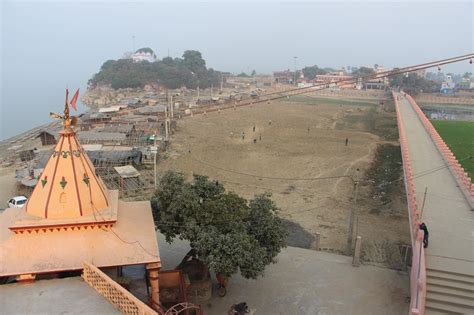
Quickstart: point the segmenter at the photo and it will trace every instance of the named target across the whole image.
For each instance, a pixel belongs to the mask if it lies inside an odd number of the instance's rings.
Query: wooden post
[[[320,249],[320,234],[318,231],[315,236],[314,247],[315,250],[319,251]]]
[[[349,218],[348,234],[347,243],[347,254],[350,255],[352,248],[354,228],[354,221],[358,194],[358,182],[359,181],[355,180],[353,186],[353,199],[352,203],[350,207]]]
[[[158,262],[154,263],[150,263],[146,265],[146,269],[148,270],[149,281],[151,288],[150,293],[151,303],[151,307],[156,310],[158,311],[160,310],[159,289],[159,270],[161,266],[162,265]]]
[[[353,259],[352,264],[352,266],[356,267],[360,265],[360,258],[361,240],[362,242],[361,236],[357,236],[355,246]]]

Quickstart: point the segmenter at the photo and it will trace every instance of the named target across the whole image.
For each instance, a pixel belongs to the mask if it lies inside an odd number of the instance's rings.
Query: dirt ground
[[[353,206],[356,212],[355,231],[363,237],[363,258],[368,261],[396,266],[391,262],[400,260],[397,246],[409,243],[408,221],[402,198],[402,182],[398,181],[397,189],[390,189],[394,202],[386,202],[376,194],[381,179],[373,175],[373,169],[380,166],[374,154],[383,155],[385,151],[378,149],[381,144],[397,146],[396,121],[394,113],[385,113],[378,101],[350,101],[324,100],[308,97],[299,97],[267,104],[259,104],[187,118],[179,121],[169,149],[161,159],[158,168],[160,173],[169,170],[177,170],[189,175],[193,173],[206,175],[225,184],[225,188],[248,198],[263,192],[271,192],[283,218],[294,223],[288,225],[298,239],[298,233],[303,236],[301,247],[309,247],[310,235],[321,234],[321,247],[327,251],[342,252],[346,249],[349,211]],[[358,190],[357,202],[354,204],[354,184],[349,178],[337,176],[351,176],[364,182]],[[394,170],[396,177],[401,177],[400,170]],[[389,167],[384,172],[393,172]],[[307,179],[329,177],[326,179]],[[348,145],[344,145],[347,137]],[[305,231],[298,231],[300,227]]]
[[[11,168],[1,168],[0,171],[0,209],[4,209],[8,207],[8,200],[14,196],[18,195],[18,189],[15,178],[15,169]]]

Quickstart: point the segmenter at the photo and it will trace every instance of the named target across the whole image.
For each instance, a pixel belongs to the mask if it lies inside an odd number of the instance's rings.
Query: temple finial
[[[66,97],[65,101],[64,116],[64,120],[67,120],[69,117],[69,108],[68,93],[69,95],[68,90],[68,88],[66,88]]]
[[[66,89],[66,95],[64,111],[64,115],[60,115],[56,113],[52,112],[50,112],[50,117],[55,119],[59,119],[63,120],[63,122],[64,130],[71,131],[71,126],[75,125],[77,122],[77,117],[73,116],[74,117],[70,117],[69,105],[68,96],[68,89]],[[77,99],[77,97],[78,91],[77,91],[73,98],[72,102],[74,103],[74,107]]]

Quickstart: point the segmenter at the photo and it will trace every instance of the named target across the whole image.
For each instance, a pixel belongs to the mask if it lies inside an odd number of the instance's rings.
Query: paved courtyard
[[[60,279],[42,280],[29,284],[9,284],[0,286],[0,314],[80,314],[82,315],[95,314],[107,315],[112,314],[121,314],[118,310],[79,277]]]
[[[351,267],[351,257],[291,247],[287,247],[278,257],[278,262],[268,267],[264,277],[256,280],[247,280],[239,276],[234,276],[230,281],[226,297],[220,299],[214,291],[213,298],[204,306],[205,314],[214,315],[224,315],[232,304],[240,302],[247,302],[250,307],[256,310],[256,314],[350,314],[408,314],[409,279],[406,273],[384,268],[362,265],[358,267]],[[188,243],[178,240],[171,245],[165,243],[164,236],[159,236],[160,253],[164,268],[169,269],[174,268],[189,249]]]

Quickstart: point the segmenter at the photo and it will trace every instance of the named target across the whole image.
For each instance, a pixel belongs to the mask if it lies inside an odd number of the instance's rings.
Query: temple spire
[[[80,144],[72,127],[76,124],[77,118],[69,115],[68,93],[66,90],[66,99],[64,111],[64,115],[59,115],[55,113],[50,113],[50,117],[62,119],[64,128],[59,134],[59,139],[50,158],[47,163],[31,196],[25,207],[28,214],[47,219],[65,219],[93,215],[97,211],[103,210],[109,206],[107,191],[102,182],[97,176],[94,166]]]

